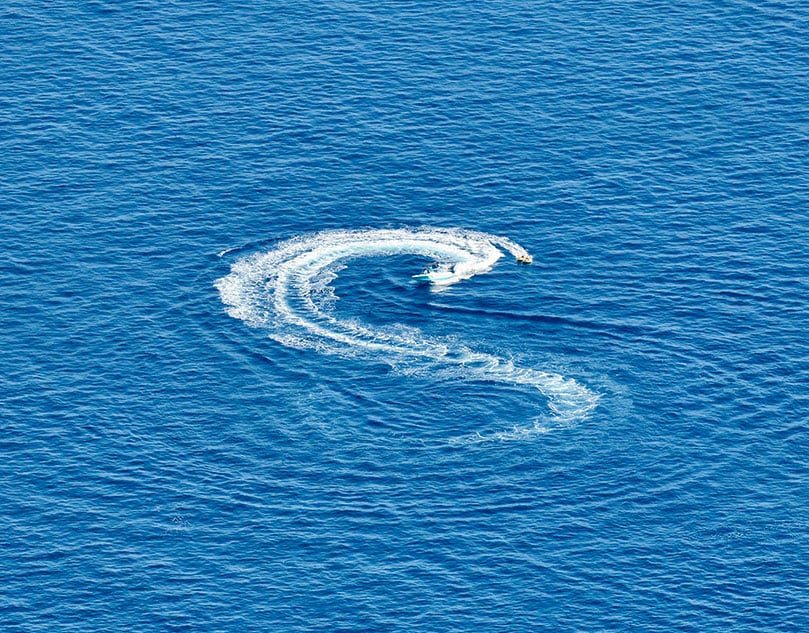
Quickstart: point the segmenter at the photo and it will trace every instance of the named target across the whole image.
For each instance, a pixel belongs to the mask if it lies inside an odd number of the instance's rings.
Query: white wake
[[[214,282],[229,315],[252,326],[266,330],[271,338],[289,346],[345,355],[366,354],[395,365],[405,360],[419,360],[425,369],[440,367],[474,380],[522,385],[536,389],[546,398],[553,421],[573,422],[584,417],[597,405],[598,395],[574,380],[555,373],[520,367],[493,355],[475,352],[456,343],[428,338],[416,329],[393,324],[383,329],[336,317],[332,308],[334,297],[331,283],[348,260],[369,256],[409,254],[429,257],[438,262],[452,265],[455,275],[450,284],[490,270],[506,251],[516,258],[528,257],[526,250],[509,239],[480,232],[457,229],[420,228],[415,229],[347,230],[327,231],[305,235],[282,242],[268,252],[250,255],[233,262],[230,273]],[[529,432],[543,430],[538,417],[532,427],[514,430],[513,437],[520,437]]]

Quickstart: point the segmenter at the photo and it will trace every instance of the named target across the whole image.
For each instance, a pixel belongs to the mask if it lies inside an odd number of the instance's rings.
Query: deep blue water
[[[0,8],[0,406],[0,629],[11,631],[809,631],[809,9],[800,2],[431,2],[11,2]],[[432,258],[407,246],[406,231],[445,237],[467,230],[508,238],[534,255],[534,265],[520,267],[508,253],[486,271],[437,292],[411,280]],[[336,234],[355,238],[313,278],[274,254],[298,243],[302,259],[316,257]],[[223,290],[241,272],[249,278],[237,302]],[[376,230],[392,237],[381,247],[362,242]],[[272,308],[287,293],[289,314]]]

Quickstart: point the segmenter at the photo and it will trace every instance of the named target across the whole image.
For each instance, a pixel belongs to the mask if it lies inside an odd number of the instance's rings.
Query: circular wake
[[[530,256],[521,246],[505,238],[474,231],[455,229],[421,228],[415,229],[347,230],[328,231],[305,235],[282,242],[269,251],[244,257],[233,264],[230,273],[214,282],[229,314],[251,326],[265,329],[271,338],[289,346],[345,355],[363,354],[397,365],[404,361],[418,360],[423,369],[437,370],[475,380],[522,385],[536,389],[547,398],[551,418],[556,422],[580,420],[597,405],[598,395],[576,381],[554,373],[520,367],[493,355],[476,352],[456,343],[428,338],[416,329],[394,324],[386,328],[371,327],[355,321],[343,320],[333,314],[334,293],[330,284],[348,260],[361,257],[404,254],[425,256],[452,268],[452,278],[441,282],[446,286],[490,270],[505,251],[522,261],[530,261]],[[517,429],[497,437],[518,437],[545,429],[539,416],[530,428]]]

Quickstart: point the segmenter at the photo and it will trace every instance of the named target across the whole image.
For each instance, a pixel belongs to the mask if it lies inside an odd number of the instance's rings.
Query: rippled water
[[[809,303],[809,10],[791,2],[409,3],[299,3],[6,3],[0,11],[0,282],[4,297],[0,326],[0,535],[0,623],[4,630],[519,631],[801,631],[809,626],[808,344],[805,329]],[[434,259],[471,266],[452,284],[432,288],[411,278]],[[529,267],[514,262],[522,247],[535,258]]]

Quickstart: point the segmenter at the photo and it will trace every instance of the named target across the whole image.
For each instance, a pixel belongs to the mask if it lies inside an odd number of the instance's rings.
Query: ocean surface
[[[809,631],[809,4],[796,1],[392,1],[8,1],[0,9],[0,625],[3,631],[673,632]],[[432,286],[412,278],[434,262],[455,268],[448,282]]]

